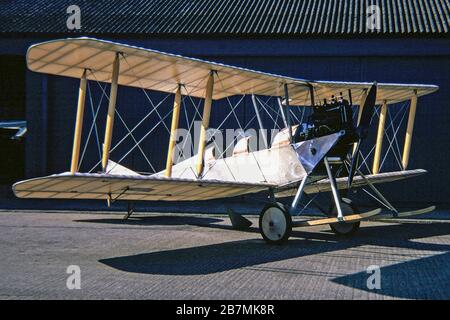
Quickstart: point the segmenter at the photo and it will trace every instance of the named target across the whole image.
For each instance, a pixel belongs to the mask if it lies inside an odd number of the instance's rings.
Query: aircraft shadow
[[[420,238],[424,238],[450,234],[450,224],[405,224],[397,225],[364,226],[354,238],[340,238],[330,233],[302,231],[294,231],[291,238],[287,244],[282,246],[270,246],[259,238],[201,246],[102,259],[99,262],[122,271],[146,274],[169,275],[205,275],[240,268],[253,267],[263,264],[277,261],[369,245],[386,247],[405,248],[441,252],[450,251],[450,245],[420,242]],[[391,279],[392,287],[386,286],[387,294],[396,296],[395,287],[397,281],[395,277],[398,270],[412,270],[411,277],[420,276],[420,272],[425,272],[433,263],[433,257],[408,261],[383,268],[382,273],[387,275],[387,279]],[[448,254],[438,256],[434,259],[439,259],[439,264],[433,265],[434,272],[438,273],[444,268],[449,269],[437,277],[441,286],[448,286],[450,263]],[[353,287],[364,289],[361,284],[365,285],[368,274],[362,273],[334,279],[337,283]],[[296,274],[302,271],[285,268],[278,271]],[[222,225],[209,225],[215,228],[230,228]],[[255,227],[250,232],[258,232]],[[365,277],[362,283],[360,277]],[[428,296],[426,291],[423,296]]]
[[[336,278],[331,281],[346,286],[370,292],[374,292],[389,296],[410,299],[431,299],[435,300],[440,299],[446,300],[450,299],[450,252],[408,261],[383,267],[380,268],[380,289],[369,289],[367,285],[367,280],[370,275],[366,272],[361,272]]]
[[[165,215],[160,216],[133,217],[127,220],[124,220],[120,218],[94,219],[90,219],[74,220],[75,222],[96,223],[101,223],[119,225],[183,225],[207,226],[224,221],[223,219],[217,218],[203,217],[187,216]]]

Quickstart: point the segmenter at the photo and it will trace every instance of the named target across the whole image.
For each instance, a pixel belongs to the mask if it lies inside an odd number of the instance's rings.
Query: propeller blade
[[[362,111],[361,115],[360,120],[357,127],[357,131],[361,138],[365,140],[370,125],[370,121],[374,112],[375,108],[376,99],[377,91],[377,84],[378,83],[374,82],[369,91],[365,100]]]
[[[366,98],[363,106],[359,106],[363,108],[361,115],[360,120],[356,129],[357,133],[359,137],[355,151],[352,158],[351,165],[349,170],[348,183],[348,188],[351,188],[354,176],[358,163],[359,153],[362,141],[367,137],[371,119],[375,109],[376,98],[377,92],[377,82],[374,82],[369,91]]]
[[[356,172],[356,168],[358,164],[359,153],[360,149],[361,141],[362,139],[360,138],[357,143],[357,146],[353,155],[351,163],[349,170],[349,172],[347,184],[349,189],[351,188],[355,172]]]

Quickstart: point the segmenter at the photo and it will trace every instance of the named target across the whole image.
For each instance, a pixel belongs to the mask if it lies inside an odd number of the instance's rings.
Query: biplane
[[[422,169],[407,170],[409,160],[418,98],[439,90],[436,85],[356,82],[314,81],[283,76],[102,40],[83,37],[50,41],[32,45],[27,51],[27,64],[29,69],[36,72],[80,79],[70,171],[18,182],[13,185],[14,194],[20,198],[69,199],[92,199],[112,201],[197,201],[229,198],[241,195],[260,194],[266,203],[259,216],[259,227],[262,237],[269,243],[282,243],[289,238],[292,228],[320,225],[329,225],[334,232],[341,235],[355,234],[363,220],[384,219],[421,214],[434,210],[434,206],[413,211],[399,212],[374,185],[415,177],[427,172]],[[118,86],[126,86],[173,95],[173,106],[160,117],[161,122],[171,115],[171,124],[168,133],[166,167],[149,174],[135,171],[121,164],[121,159],[113,161],[111,157]],[[230,156],[218,155],[207,133],[210,128],[211,111],[216,103],[236,96],[250,96],[260,129],[264,127],[260,110],[264,96],[275,99],[282,124],[279,132],[269,141],[265,138],[260,150],[251,150],[248,137],[244,136],[232,142],[233,151]],[[80,172],[80,155],[87,85],[90,81],[109,85],[108,105],[102,146],[96,171]],[[201,124],[197,153],[175,164],[174,157],[177,152],[177,132],[183,107],[182,100],[186,95],[202,101]],[[408,103],[404,115],[408,114],[402,155],[398,159],[400,170],[381,173],[384,136],[389,138],[389,149],[398,149],[398,138],[386,135],[386,122],[390,119],[389,108],[400,103]],[[299,219],[299,206],[315,195],[327,192],[331,195],[332,206],[328,210],[318,209],[324,217]],[[361,213],[351,200],[343,196],[349,189],[364,188],[390,213],[381,214],[381,208]],[[372,146],[373,164],[369,173],[362,173],[361,164],[367,165],[368,156],[363,156],[362,145],[367,144],[369,131],[378,117],[376,141]],[[131,149],[140,148],[141,141],[153,133],[150,127],[142,139],[136,139],[133,135],[134,127],[125,136],[133,136],[134,143]],[[295,110],[311,110],[306,122],[294,116]],[[292,199],[290,206],[279,203],[280,198]],[[232,106],[228,116],[238,119]],[[130,206],[125,219],[134,211]],[[151,112],[157,110],[153,104]]]

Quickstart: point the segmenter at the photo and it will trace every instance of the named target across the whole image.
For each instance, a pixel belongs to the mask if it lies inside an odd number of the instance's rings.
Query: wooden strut
[[[387,113],[387,102],[385,99],[381,108],[380,116],[379,120],[378,127],[376,142],[376,146],[374,156],[372,171],[373,175],[379,173],[380,162],[383,142],[384,132]]]
[[[414,94],[411,100],[410,105],[409,114],[406,133],[403,152],[402,161],[403,170],[406,170],[409,161],[412,138],[415,118],[418,98],[417,94],[417,90],[414,90]]]
[[[214,72],[216,71],[211,70],[207,81],[205,97],[204,107],[202,119],[202,123],[200,132],[200,136],[198,154],[196,169],[197,171],[197,176],[200,178],[202,174],[204,166],[204,156],[206,144],[206,131],[209,126],[210,117],[212,102],[212,97],[214,85]]]
[[[165,176],[170,178],[172,175],[173,158],[176,141],[177,138],[176,135],[179,123],[179,119],[181,107],[181,84],[179,84],[175,96],[173,108],[171,128],[169,144],[166,165]]]
[[[309,85],[308,88],[309,86],[310,98],[311,106],[314,107],[315,107],[315,101],[314,92],[314,88],[310,83]]]
[[[113,67],[111,85],[107,117],[106,122],[105,134],[103,146],[102,165],[102,170],[105,172],[109,158],[109,153],[111,145],[114,120],[116,104],[117,93],[118,85],[118,80],[120,63],[119,58],[121,54],[117,52],[113,63]]]
[[[72,174],[78,172],[79,158],[81,141],[82,133],[83,121],[85,104],[86,90],[87,80],[86,76],[87,70],[85,69],[82,76],[80,80],[79,90],[76,119],[74,136],[72,153],[71,166],[70,170]]]

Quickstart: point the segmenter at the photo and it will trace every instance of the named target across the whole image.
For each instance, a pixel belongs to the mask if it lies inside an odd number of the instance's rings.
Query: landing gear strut
[[[345,236],[350,236],[354,234],[359,230],[360,226],[360,222],[358,221],[353,223],[347,222],[339,222],[330,224],[330,228],[335,234]],[[340,204],[343,216],[351,215],[358,212],[356,207],[351,200],[346,198],[342,198]],[[333,204],[328,212],[330,212],[329,217],[336,217],[338,213],[336,206]]]
[[[313,222],[309,221],[292,222],[292,215],[294,215],[297,207],[300,202],[309,179],[307,174],[301,182],[291,205],[287,207],[280,203],[273,201],[265,206],[260,214],[259,221],[260,232],[265,241],[271,244],[279,244],[287,241],[292,231],[293,226],[329,224],[334,233],[341,235],[349,235],[353,234],[359,229],[360,223],[359,221],[352,222],[343,220],[345,216],[350,216],[358,212],[350,200],[340,196],[335,176],[333,174],[330,164],[337,164],[342,165],[342,160],[339,158],[324,157],[323,161],[326,169],[329,180],[333,198],[333,205],[328,212],[329,217],[334,219],[324,218],[326,219],[317,219]],[[355,217],[351,217],[355,220]]]

